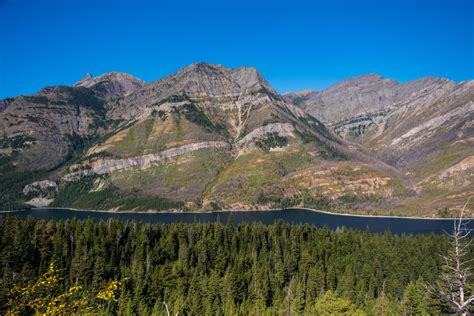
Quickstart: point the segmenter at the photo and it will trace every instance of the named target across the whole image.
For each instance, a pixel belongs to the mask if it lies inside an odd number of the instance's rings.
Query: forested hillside
[[[69,220],[65,221],[50,221],[5,217],[0,219],[0,291],[1,313],[11,310],[30,313],[29,301],[44,302],[60,297],[67,306],[77,303],[69,312],[92,311],[96,313],[114,314],[165,315],[166,311],[163,302],[167,303],[172,314],[187,315],[252,315],[297,314],[319,315],[338,314],[345,315],[434,315],[442,313],[442,306],[429,296],[424,284],[434,282],[440,273],[442,264],[441,254],[446,253],[449,245],[447,236],[375,234],[346,230],[317,229],[306,225],[291,225],[280,222],[268,226],[257,224],[232,225],[214,224],[185,224],[155,225],[115,221],[101,222]],[[44,285],[45,280],[53,280],[53,286]],[[471,245],[470,258],[474,254]]]

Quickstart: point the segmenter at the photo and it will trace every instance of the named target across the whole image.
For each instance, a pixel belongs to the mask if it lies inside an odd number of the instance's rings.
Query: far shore
[[[346,213],[342,213],[326,211],[300,207],[294,207],[281,209],[249,210],[228,209],[211,211],[200,211],[192,212],[188,211],[170,210],[159,211],[155,210],[141,211],[128,211],[106,210],[89,210],[72,208],[62,207],[46,207],[42,208],[33,208],[20,210],[0,211],[0,214],[7,213],[13,213],[31,210],[37,210],[39,211],[47,209],[66,210],[80,212],[92,212],[118,214],[202,214],[232,212],[273,212],[293,209],[304,210],[319,213],[335,216],[360,217],[367,218],[393,218],[417,220],[457,220],[458,218],[423,217],[421,216],[402,216],[380,215],[367,215]],[[474,220],[474,218],[463,218],[466,220]]]

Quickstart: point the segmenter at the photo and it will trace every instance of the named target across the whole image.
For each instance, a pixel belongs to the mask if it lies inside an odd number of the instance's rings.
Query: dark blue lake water
[[[36,209],[0,214],[0,216],[20,216],[25,217],[29,216],[42,219],[72,219],[70,218],[99,220],[118,219],[129,221],[136,221],[152,223],[173,223],[182,222],[186,223],[203,222],[214,222],[219,221],[226,224],[230,217],[234,224],[245,222],[254,222],[266,224],[271,224],[279,220],[295,224],[309,224],[318,227],[326,226],[331,229],[348,228],[378,232],[390,231],[397,234],[406,233],[442,233],[446,231],[450,232],[453,228],[453,220],[439,220],[373,217],[362,217],[326,214],[302,209],[289,209],[278,211],[221,212],[209,213],[111,213],[88,211],[77,211],[62,209]],[[474,229],[474,221],[467,224],[472,229]]]

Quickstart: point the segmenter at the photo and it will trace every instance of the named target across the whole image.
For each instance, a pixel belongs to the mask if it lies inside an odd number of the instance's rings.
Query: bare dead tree
[[[168,316],[171,316],[168,306],[166,302],[163,302],[164,306],[165,304],[166,311]],[[178,312],[176,312],[175,316],[178,316]]]
[[[454,226],[453,233],[448,234],[451,240],[451,246],[447,254],[442,256],[445,262],[444,269],[438,282],[434,285],[429,287],[433,295],[449,305],[458,315],[469,315],[471,305],[474,305],[474,293],[468,294],[467,289],[468,280],[471,275],[472,264],[472,260],[466,260],[466,256],[473,238],[470,238],[471,229],[467,227],[468,221],[463,220],[463,214],[470,200],[468,200],[461,211],[460,218],[454,221]]]

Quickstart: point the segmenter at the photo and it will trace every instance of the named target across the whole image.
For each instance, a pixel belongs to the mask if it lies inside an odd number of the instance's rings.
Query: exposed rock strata
[[[474,102],[471,101],[464,106],[456,108],[449,112],[433,118],[429,120],[418,125],[399,137],[394,139],[391,143],[391,146],[399,145],[401,143],[405,140],[412,138],[420,138],[428,133],[433,132],[433,130],[440,127],[447,122],[456,117],[461,117],[469,113],[474,113]]]
[[[470,81],[457,84],[445,79],[427,77],[404,84],[375,75],[368,75],[343,81],[323,91],[279,95],[254,67],[230,69],[219,65],[196,63],[158,81],[146,83],[130,75],[114,72],[95,77],[89,75],[72,86],[48,87],[33,95],[0,100],[0,175],[8,179],[19,179],[18,189],[0,192],[0,205],[5,197],[15,199],[23,189],[26,203],[33,193],[56,193],[53,183],[36,182],[27,187],[27,180],[56,179],[59,184],[55,202],[61,201],[59,206],[92,207],[88,202],[96,201],[117,209],[145,201],[159,205],[163,199],[194,209],[227,208],[233,205],[245,205],[258,208],[316,201],[321,198],[351,206],[364,200],[364,207],[382,197],[403,202],[423,196],[428,189],[436,195],[433,208],[457,205],[472,189],[472,169],[466,157],[474,155],[474,83]],[[105,175],[109,176],[83,179],[78,183],[73,181],[87,175]],[[20,176],[26,171],[39,171],[26,180]]]
[[[294,127],[290,124],[286,123],[273,123],[255,129],[246,135],[236,143],[240,147],[248,146],[247,145],[254,140],[262,137],[266,134],[271,133],[276,133],[282,136],[295,137],[294,131]]]
[[[25,194],[27,194],[40,191],[44,191],[50,189],[57,189],[58,185],[55,181],[46,180],[42,180],[44,181],[37,181],[30,184],[24,187],[23,192]]]
[[[95,174],[100,175],[111,173],[116,171],[130,169],[130,168],[145,169],[149,167],[152,163],[156,163],[172,157],[189,153],[198,150],[208,148],[224,148],[229,147],[229,144],[225,142],[203,142],[199,143],[191,144],[163,151],[157,154],[151,154],[123,159],[116,159],[95,161],[88,165],[88,169],[76,171],[65,175],[61,180],[67,182],[74,181],[83,176],[91,175]]]
[[[91,89],[99,95],[109,100],[127,96],[140,89],[144,86],[144,82],[140,79],[136,78],[129,74],[118,72],[110,72],[93,78],[89,73],[80,81],[73,85],[75,87],[83,87]]]

